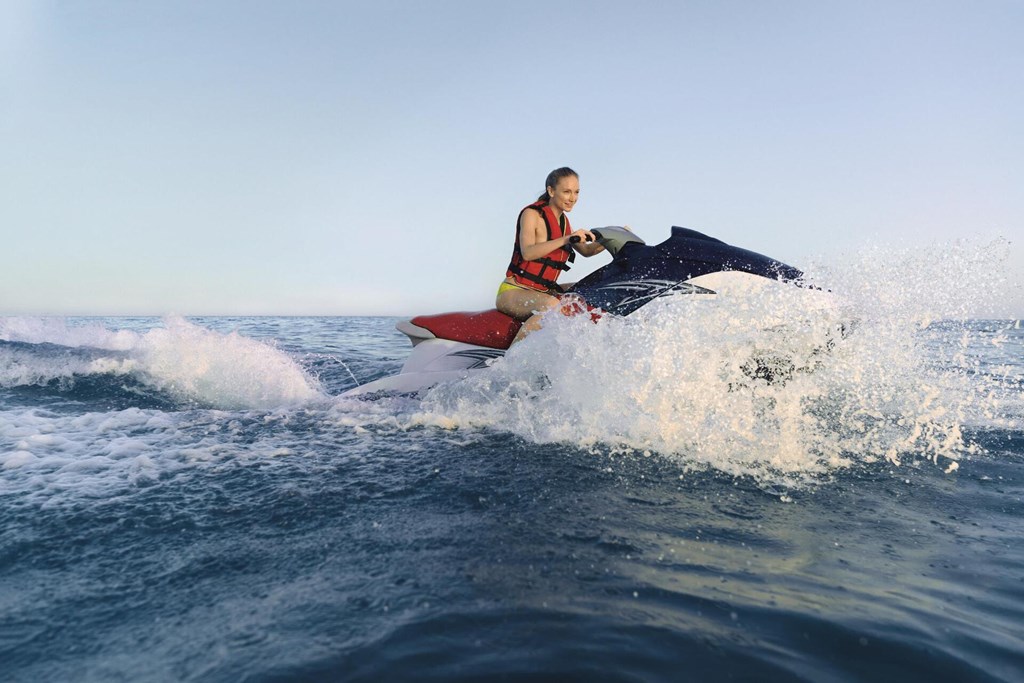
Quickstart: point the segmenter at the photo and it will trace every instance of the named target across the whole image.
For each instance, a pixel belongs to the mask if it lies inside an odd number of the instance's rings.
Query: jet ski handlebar
[[[606,226],[599,228],[592,228],[590,231],[597,237],[597,242],[603,246],[613,257],[627,244],[631,243],[646,244],[643,240],[626,228],[618,226]],[[578,243],[581,239],[577,236],[573,236],[569,238],[571,243]]]

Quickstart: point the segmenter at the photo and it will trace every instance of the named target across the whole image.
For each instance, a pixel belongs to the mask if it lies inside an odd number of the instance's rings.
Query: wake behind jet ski
[[[713,298],[718,295],[743,296],[772,283],[799,284],[803,274],[800,270],[776,260],[729,244],[691,229],[674,226],[668,239],[654,246],[647,245],[640,237],[622,227],[610,226],[590,230],[614,259],[568,288],[563,313],[589,311],[595,319],[603,315],[628,316],[651,301],[668,296],[689,295]],[[363,396],[380,392],[407,393],[419,392],[441,382],[462,379],[472,372],[483,370],[509,348],[522,323],[495,309],[474,312],[457,312],[418,316],[398,323],[396,328],[408,336],[413,346],[412,352],[398,375],[380,379],[349,390],[342,396]]]

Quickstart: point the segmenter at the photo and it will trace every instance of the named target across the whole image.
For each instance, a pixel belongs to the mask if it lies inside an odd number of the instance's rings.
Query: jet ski
[[[705,297],[748,294],[766,286],[802,286],[802,271],[776,260],[729,244],[694,230],[673,225],[669,239],[651,247],[631,231],[618,226],[590,229],[598,241],[612,257],[612,261],[574,284],[567,291],[563,313],[586,312],[595,320],[605,315],[628,316],[656,299],[678,295]],[[409,394],[421,392],[438,383],[460,379],[484,369],[506,353],[522,323],[495,309],[472,312],[455,312],[418,316],[399,322],[395,328],[409,337],[413,350],[398,375],[382,378],[347,391],[342,396],[370,397],[385,393]],[[778,357],[751,361],[749,376],[772,381],[793,370],[784,362],[780,367]]]

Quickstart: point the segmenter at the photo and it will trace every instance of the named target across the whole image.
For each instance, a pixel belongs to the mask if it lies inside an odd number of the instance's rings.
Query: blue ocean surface
[[[636,322],[556,320],[486,372],[420,396],[340,397],[344,390],[399,371],[409,346],[390,318],[0,318],[0,680],[19,681],[1024,681],[1024,332],[1015,321],[858,320],[849,336],[782,383],[744,375],[739,360],[771,325],[742,326],[707,313],[698,332],[682,337],[670,302]]]

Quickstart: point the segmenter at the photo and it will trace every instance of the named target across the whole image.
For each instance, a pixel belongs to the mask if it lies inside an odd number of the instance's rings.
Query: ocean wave
[[[86,393],[91,399],[122,398],[127,394],[165,397],[181,407],[201,406],[224,409],[272,408],[306,403],[324,397],[322,387],[292,357],[268,343],[248,338],[237,333],[221,334],[176,317],[165,318],[163,327],[141,333],[130,330],[110,330],[98,325],[71,327],[60,319],[14,318],[0,319],[0,388],[34,387],[64,392]]]

